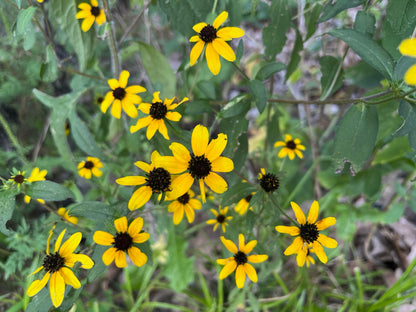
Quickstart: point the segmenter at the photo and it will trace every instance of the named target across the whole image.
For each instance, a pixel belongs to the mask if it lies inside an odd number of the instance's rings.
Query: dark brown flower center
[[[166,116],[167,110],[167,108],[165,104],[161,102],[155,102],[157,103],[152,103],[150,110],[150,116],[155,119],[162,119]]]
[[[212,167],[211,168],[211,163],[204,155],[198,156],[196,156],[192,154],[191,156],[191,160],[189,162],[188,169],[190,173],[193,178],[200,179],[204,178],[210,174]]]
[[[128,233],[124,232],[124,233],[117,232],[117,233],[114,239],[114,246],[117,250],[126,251],[132,246],[133,242],[133,241],[131,237]]]
[[[113,95],[115,99],[121,100],[125,98],[126,92],[124,88],[119,87],[117,88],[113,91]]]
[[[217,39],[217,30],[212,25],[208,24],[200,31],[199,35],[200,39],[207,43],[208,43],[212,42],[216,37]]]
[[[92,169],[94,167],[94,163],[91,161],[86,161],[84,165],[84,168],[88,169]]]
[[[280,184],[279,181],[278,177],[275,175],[270,173],[266,173],[266,174],[262,176],[263,177],[259,179],[260,186],[262,187],[264,191],[268,192],[272,192],[276,191],[279,187]]]
[[[20,174],[16,175],[15,176],[13,179],[16,183],[20,184],[24,182],[24,176]]]
[[[184,194],[178,198],[177,199],[178,202],[184,205],[188,203],[190,199],[190,196],[188,192]]]
[[[52,273],[56,272],[57,271],[64,266],[65,261],[63,257],[60,256],[58,252],[57,252],[53,254],[46,255],[43,262],[43,266],[47,272]]]
[[[247,196],[246,195],[245,199],[248,204],[251,200],[253,195],[251,194]]]
[[[216,219],[217,219],[217,222],[221,224],[223,224],[225,222],[226,218],[226,216],[222,214],[219,214]]]
[[[286,142],[286,147],[290,149],[295,150],[297,146],[297,144],[292,140],[290,140]]]
[[[304,242],[311,243],[317,240],[319,236],[319,232],[316,225],[315,224],[311,224],[307,222],[305,224],[300,226],[300,236],[303,240]]]
[[[97,5],[97,7],[93,6],[91,8],[91,14],[96,17],[98,17],[100,14],[100,9]]]
[[[247,263],[247,255],[244,253],[240,251],[239,251],[234,255],[234,259],[237,263],[237,265],[245,265],[243,264]]]
[[[155,168],[148,173],[146,174],[147,178],[146,177],[147,185],[151,187],[153,193],[157,193],[170,191],[171,180],[171,176],[170,173],[163,168],[157,167],[159,168]]]

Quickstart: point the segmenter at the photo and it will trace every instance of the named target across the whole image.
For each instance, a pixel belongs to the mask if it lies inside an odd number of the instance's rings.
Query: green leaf
[[[280,132],[279,121],[280,113],[276,108],[275,111],[270,120],[267,124],[267,136],[266,138],[268,147],[273,149],[274,143],[279,140],[278,139],[282,137],[281,133]]]
[[[46,82],[52,82],[56,80],[58,76],[58,65],[56,57],[54,53],[53,48],[51,44],[49,44],[46,49],[46,61],[41,64],[40,75],[41,79]]]
[[[244,165],[246,161],[248,154],[248,138],[246,133],[242,133],[238,138],[238,143],[232,158],[234,163],[234,170],[239,171]]]
[[[299,63],[301,59],[299,52],[302,51],[303,47],[303,42],[302,37],[298,29],[296,27],[295,29],[296,33],[296,37],[294,46],[292,51],[290,60],[286,71],[285,80],[288,80],[289,78],[298,67]]]
[[[271,59],[273,59],[277,54],[281,52],[286,42],[286,33],[289,29],[291,24],[291,15],[288,4],[288,0],[274,0],[271,5],[269,11],[270,21],[269,25],[264,28],[262,33],[263,43],[265,47],[265,55]]]
[[[363,165],[370,157],[373,151],[376,141],[378,129],[378,118],[377,109],[372,106],[365,106],[359,107],[352,105],[345,114],[340,122],[337,130],[335,136],[333,159],[337,173],[342,172],[344,165],[349,163],[351,166],[350,170],[353,175],[360,170]]]
[[[357,12],[356,18],[354,22],[354,28],[355,30],[368,36],[371,38],[373,35],[375,31],[375,24],[376,20],[374,15],[372,13],[368,12],[358,11],[360,12]]]
[[[304,15],[307,27],[307,33],[304,40],[308,40],[315,32],[317,28],[317,21],[321,13],[323,8],[321,4],[320,3],[316,3],[311,11],[309,10],[308,10],[311,4],[307,4],[305,7],[305,13]]]
[[[272,75],[285,69],[286,65],[280,62],[276,62],[272,61],[274,62],[269,62],[263,65],[257,73],[255,79],[258,80],[263,81],[267,79],[272,76]]]
[[[31,22],[36,10],[36,7],[32,6],[29,7],[25,9],[21,9],[18,14],[17,21],[16,29],[18,34],[24,34],[26,31],[26,27],[30,26]]]
[[[408,69],[412,66],[416,64],[416,58],[406,56],[402,56],[397,62],[397,63],[394,69],[393,76],[393,80],[395,81],[399,81],[403,80],[403,78]]]
[[[58,201],[65,200],[69,198],[74,198],[73,193],[67,188],[57,183],[50,181],[44,180],[46,181],[39,181],[33,182],[27,187],[26,194],[35,199],[42,199],[46,201]]]
[[[390,80],[392,79],[393,67],[394,62],[389,53],[380,46],[374,41],[370,38],[363,34],[355,30],[351,29],[336,29],[331,31],[328,33],[342,40],[347,43],[350,48],[356,53],[366,62],[371,66],[382,74],[386,78]]]
[[[416,112],[412,106],[406,101],[401,101],[399,107],[399,114],[404,120],[402,124],[396,131],[393,135],[397,137],[403,136],[407,134],[408,135],[409,143],[412,149],[416,151]]]
[[[320,23],[328,20],[335,16],[341,12],[347,9],[355,7],[364,3],[366,1],[364,0],[338,0],[334,3],[333,1],[328,1],[325,7],[324,7],[322,16],[319,18],[318,23]]]
[[[378,152],[373,161],[372,164],[382,164],[394,161],[403,157],[411,150],[409,143],[409,141],[404,135],[403,137],[397,138],[388,144],[385,148]]]
[[[250,101],[247,94],[242,94],[244,95],[239,95],[235,97],[222,108],[218,115],[218,118],[228,118],[233,117],[238,115],[242,115],[246,114],[250,107]]]
[[[252,80],[248,82],[248,87],[253,98],[260,113],[262,113],[267,105],[268,93],[265,86],[264,85],[261,81],[257,80]]]
[[[321,79],[321,99],[324,100],[337,91],[343,84],[343,71],[341,63],[341,59],[336,58],[332,56],[323,56],[320,60],[321,70],[322,74]]]
[[[243,117],[245,115],[240,115],[230,118],[225,118],[221,120],[220,127],[220,132],[227,134],[227,145],[223,155],[232,159],[233,159],[233,155],[237,152],[237,148],[239,144],[239,138],[242,134],[247,132],[249,121]],[[233,125],[232,127],[229,125]]]
[[[205,113],[210,113],[212,112],[212,108],[208,100],[193,100],[189,102],[186,102],[185,110],[185,114],[188,115],[197,115]]]
[[[12,217],[15,206],[15,197],[17,193],[18,192],[14,189],[10,189],[12,190],[5,191],[1,191],[0,194],[0,232],[6,235],[10,235],[10,230],[7,229],[6,224],[11,218]]]

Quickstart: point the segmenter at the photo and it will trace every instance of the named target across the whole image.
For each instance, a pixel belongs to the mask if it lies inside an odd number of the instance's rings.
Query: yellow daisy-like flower
[[[323,248],[322,245],[328,248],[333,248],[337,247],[337,241],[319,232],[337,223],[335,217],[328,217],[318,221],[316,221],[319,213],[319,203],[315,200],[311,206],[307,219],[299,206],[295,202],[291,202],[291,205],[296,217],[299,226],[276,226],[275,228],[277,232],[290,234],[292,236],[297,236],[291,245],[284,252],[285,255],[297,254],[297,262],[298,266],[303,266],[308,255],[309,247],[313,248],[313,251],[317,256],[321,262],[326,263],[327,261],[327,257]]]
[[[193,223],[195,218],[195,214],[194,209],[198,210],[202,208],[202,205],[200,201],[194,198],[195,194],[192,190],[188,190],[186,193],[176,199],[176,200],[169,204],[168,209],[169,212],[173,212],[173,222],[176,226],[182,221],[184,214],[185,214],[189,223]]]
[[[49,253],[49,246],[50,240],[53,234],[53,230],[51,230],[47,242],[46,255],[43,261],[43,265],[35,270],[31,275],[32,275],[44,269],[46,272],[42,279],[33,281],[27,291],[27,295],[31,297],[37,294],[46,284],[49,280],[50,295],[52,302],[55,307],[59,307],[63,300],[65,292],[65,286],[67,284],[77,289],[81,286],[80,282],[71,269],[77,261],[81,263],[81,268],[88,269],[92,268],[94,264],[90,257],[84,254],[75,254],[74,252],[81,240],[82,236],[81,232],[74,233],[73,235],[60,246],[66,230],[64,229],[60,234],[55,244],[54,253],[52,254]]]
[[[224,207],[223,210],[219,205],[218,212],[214,209],[210,209],[213,214],[214,214],[215,218],[216,219],[211,219],[205,222],[210,225],[215,224],[212,231],[216,231],[216,230],[221,224],[222,230],[225,234],[226,230],[226,226],[228,225],[227,221],[231,220],[233,216],[228,216],[226,215],[228,211],[228,207]]]
[[[116,183],[123,185],[130,186],[143,185],[136,190],[132,195],[127,206],[130,210],[134,210],[140,208],[149,201],[152,195],[156,193],[162,195],[163,192],[170,192],[172,179],[170,172],[163,167],[154,165],[161,156],[157,151],[154,151],[151,156],[151,163],[149,164],[142,161],[138,161],[134,163],[137,167],[146,172],[146,176],[128,176],[117,179]],[[174,196],[168,196],[171,198]]]
[[[402,41],[399,46],[399,50],[402,55],[413,57],[416,57],[416,38],[409,38]],[[407,71],[404,76],[404,81],[409,85],[416,85],[416,64],[410,67]]]
[[[40,171],[38,167],[34,167],[31,173],[31,174],[27,180],[27,182],[43,181],[44,180],[47,173],[47,170],[42,170]],[[25,195],[24,198],[25,203],[30,203],[31,197],[27,195]],[[41,203],[45,203],[45,201],[41,199],[37,199],[37,201]]]
[[[160,92],[153,92],[153,98],[152,103],[141,103],[138,108],[138,109],[149,116],[141,118],[137,121],[136,125],[130,127],[130,132],[133,133],[137,131],[142,128],[147,127],[146,135],[148,140],[152,138],[157,130],[162,134],[165,139],[169,140],[169,138],[166,126],[164,122],[165,118],[172,121],[179,121],[182,117],[180,113],[176,112],[171,112],[181,104],[189,100],[186,96],[180,103],[173,103],[175,97],[171,99],[166,98],[163,102],[159,97]]]
[[[206,202],[205,193],[205,188],[204,183],[206,183],[211,190],[216,193],[224,193],[228,187],[227,182],[219,175],[215,172],[230,172],[234,169],[233,161],[229,158],[220,156],[227,144],[227,135],[222,133],[218,134],[218,137],[209,142],[209,136],[208,129],[201,125],[197,125],[192,132],[191,142],[193,154],[191,154],[186,147],[179,143],[172,143],[169,148],[172,150],[173,156],[167,156],[161,157],[159,161],[161,165],[173,174],[181,174],[172,183],[172,193],[170,196],[174,198],[186,193],[191,187],[195,179],[199,181],[200,190],[203,204]]]
[[[212,25],[202,22],[193,26],[193,30],[199,34],[190,38],[190,42],[196,42],[191,51],[190,56],[190,65],[193,66],[201,54],[206,44],[205,55],[209,69],[215,76],[219,73],[221,66],[219,55],[228,61],[233,62],[236,58],[236,57],[233,51],[226,41],[229,41],[234,38],[238,38],[244,36],[244,31],[237,27],[225,27],[218,29],[225,21],[228,17],[228,13],[224,11],[217,16]]]
[[[250,202],[252,198],[252,197],[255,193],[253,191],[252,193],[239,201],[235,207],[234,210],[241,215],[244,215],[247,211],[248,209],[252,210],[252,207],[250,207]]]
[[[102,231],[96,231],[93,236],[94,242],[100,245],[109,246],[113,246],[103,253],[102,259],[105,265],[110,265],[114,260],[117,267],[122,268],[127,266],[126,257],[126,251],[134,265],[141,267],[147,262],[147,256],[138,248],[133,244],[135,243],[139,244],[148,240],[150,236],[149,233],[141,232],[143,225],[143,218],[139,217],[135,219],[128,226],[127,217],[122,217],[114,220],[114,225],[117,232],[115,235]]]
[[[314,253],[313,248],[309,247],[307,248],[306,259],[305,257],[307,267],[309,267],[311,263],[314,264],[315,264],[315,261],[311,255],[311,253]]]
[[[141,97],[135,93],[141,93],[147,90],[143,87],[138,85],[134,85],[126,87],[130,73],[124,69],[121,73],[118,81],[115,79],[109,79],[108,83],[110,87],[113,91],[108,91],[104,99],[101,103],[101,111],[105,114],[110,105],[112,105],[111,109],[111,113],[115,118],[120,119],[121,115],[121,109],[123,109],[128,116],[132,118],[136,118],[138,116],[138,112],[135,104],[140,104],[142,101]]]
[[[265,192],[270,193],[271,193],[279,189],[280,183],[280,181],[278,177],[274,174],[270,173],[266,173],[265,169],[261,167],[261,173],[260,171],[258,180],[260,185]]]
[[[78,8],[82,10],[80,11],[76,14],[76,18],[79,19],[84,19],[81,25],[81,29],[85,32],[89,30],[95,21],[99,25],[103,24],[106,20],[105,13],[104,15],[104,10],[99,7],[98,4],[97,0],[90,0],[91,5],[87,3],[84,2],[79,4]]]
[[[63,207],[62,207],[57,210],[58,215],[59,215],[64,219],[73,224],[77,224],[78,223],[78,219],[79,218],[72,216],[69,215],[69,211],[67,210]]]
[[[87,179],[91,179],[92,175],[99,177],[102,175],[102,172],[98,169],[103,167],[103,165],[99,159],[95,157],[92,157],[88,156],[86,160],[87,161],[81,161],[78,165],[78,172],[80,176],[85,178]]]
[[[224,236],[221,236],[221,240],[224,245],[235,256],[224,259],[217,259],[217,263],[224,266],[221,271],[219,277],[221,280],[225,278],[229,275],[235,270],[236,272],[235,274],[236,284],[238,288],[243,288],[245,282],[246,274],[252,282],[256,283],[258,280],[257,274],[253,266],[247,262],[255,263],[259,263],[263,262],[268,259],[268,255],[252,255],[248,256],[247,254],[251,252],[256,245],[258,241],[253,240],[245,244],[245,239],[243,234],[239,234],[239,248],[230,240],[225,239]]]
[[[13,185],[16,184],[19,188],[24,182],[28,182],[28,180],[29,179],[25,178],[25,171],[20,171],[20,169],[17,173],[17,174],[12,175],[8,181],[11,181]],[[13,170],[15,170],[14,168]]]
[[[295,153],[299,158],[303,159],[303,155],[301,151],[305,150],[305,146],[301,145],[301,141],[299,139],[295,139],[293,140],[292,136],[286,133],[285,137],[285,141],[279,141],[275,142],[274,147],[283,147],[278,154],[278,158],[283,158],[289,155],[289,159],[292,160],[295,158]]]

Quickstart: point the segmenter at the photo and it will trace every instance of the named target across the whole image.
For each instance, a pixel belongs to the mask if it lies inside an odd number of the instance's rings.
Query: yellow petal
[[[128,227],[128,233],[132,238],[137,235],[139,234],[142,229],[143,225],[143,218],[139,217],[138,217],[132,221]]]
[[[252,263],[260,263],[266,261],[268,259],[268,255],[251,255],[247,257],[247,260]]]
[[[59,254],[64,258],[69,255],[73,253],[78,246],[82,238],[82,234],[81,232],[77,232],[77,233],[72,234],[69,239],[65,241],[60,249]]]
[[[104,10],[102,9],[100,9],[100,13],[99,14],[96,18],[96,22],[98,25],[102,25],[106,20],[105,13],[104,15]]]
[[[255,283],[259,280],[258,279],[256,272],[254,268],[251,264],[245,262],[244,267],[245,272],[251,281]]]
[[[279,158],[283,158],[287,156],[289,149],[285,147],[283,148],[279,151],[278,156]]]
[[[102,258],[103,263],[108,266],[109,265],[113,262],[117,249],[113,247],[111,247],[103,253]]]
[[[314,241],[316,242],[313,242],[313,249],[319,259],[322,263],[326,263],[327,261],[328,260],[324,250],[320,243],[318,241]]]
[[[116,89],[120,87],[119,81],[115,79],[110,79],[109,78],[108,83],[111,89],[115,90]]]
[[[30,297],[34,296],[35,295],[41,290],[42,290],[48,281],[50,276],[50,274],[48,271],[43,277],[41,280],[34,280],[29,287],[27,291],[27,295]]]
[[[296,260],[299,267],[303,267],[306,260],[307,254],[307,248],[306,246],[300,250],[297,254]]]
[[[232,62],[235,61],[236,57],[233,50],[231,48],[223,39],[217,38],[212,41],[212,45],[218,54],[228,61]]]
[[[127,218],[124,216],[115,220],[114,221],[114,225],[117,231],[117,232],[122,233],[126,233],[128,229],[128,225]]]
[[[296,253],[298,253],[301,249],[303,245],[303,241],[301,237],[296,237],[291,245],[285,250],[284,254],[288,256],[289,255]]]
[[[101,111],[105,114],[108,108],[115,99],[112,91],[108,91],[102,103],[101,104]]]
[[[56,272],[51,275],[49,283],[50,290],[50,294],[52,302],[55,307],[59,307],[61,304],[63,300],[65,291],[65,283],[64,279],[59,272]]]
[[[286,143],[282,141],[278,141],[274,143],[274,147],[286,146]]]
[[[142,93],[146,91],[146,88],[143,87],[139,85],[132,85],[126,88],[125,89],[126,93],[131,94]]]
[[[294,151],[299,158],[302,159],[303,157],[303,156],[302,152],[297,149],[294,150]]]
[[[91,12],[83,10],[82,10],[78,12],[77,11],[76,18],[79,19],[83,19],[88,17],[91,16]]]
[[[132,246],[134,247],[129,248],[128,251],[127,251],[130,258],[135,265],[139,267],[143,266],[147,261],[148,260],[147,256],[136,247]]]
[[[115,265],[119,268],[123,268],[127,266],[126,257],[126,255],[124,251],[118,250],[115,254]]]
[[[196,62],[200,56],[202,52],[205,45],[205,42],[201,40],[197,42],[196,42],[192,49],[191,48],[190,57],[190,66],[193,66]]]
[[[218,135],[216,139],[211,140],[206,149],[206,156],[211,162],[218,158],[221,155],[225,148],[227,143],[227,135],[222,133],[218,134]]]
[[[65,257],[66,263],[66,265],[70,267],[73,267],[76,262],[80,262],[81,264],[81,268],[88,269],[92,268],[94,265],[94,263],[90,257],[86,255],[82,254],[73,254],[66,258]]]
[[[217,31],[217,37],[221,38],[227,41],[228,41],[234,38],[238,38],[244,36],[244,31],[241,29],[237,27],[223,27]]]
[[[206,25],[207,27],[207,24],[203,22],[199,23],[193,26],[192,28],[195,32],[199,33]]]
[[[78,9],[79,8],[84,11],[88,11],[91,12],[91,5],[87,3],[81,3],[78,5]]]
[[[306,223],[306,219],[304,214],[300,207],[294,202],[290,202],[292,208],[295,214],[297,220],[300,225],[304,225]]]
[[[134,243],[138,243],[138,244],[142,243],[146,241],[150,238],[150,234],[145,232],[140,232],[142,233],[137,234],[133,237],[132,238]]]
[[[204,155],[207,149],[209,139],[209,135],[208,130],[207,128],[199,124],[193,129],[191,140],[193,152],[195,156],[199,156]]]
[[[98,7],[98,1],[96,0],[90,0],[91,5],[94,7]]]
[[[335,224],[336,223],[336,219],[333,217],[329,217],[325,218],[316,222],[316,224],[318,231],[321,231]]]
[[[238,252],[237,246],[230,240],[225,239],[224,236],[221,236],[220,238],[225,247],[232,253],[235,254]]]
[[[240,251],[241,251],[247,254],[250,253],[257,244],[257,241],[255,240],[251,240],[253,241],[248,242],[242,250],[240,247]]]
[[[176,226],[177,225],[182,221],[184,214],[184,209],[183,205],[178,206],[178,209],[175,210],[173,216],[173,222]]]
[[[220,194],[224,193],[228,188],[227,182],[219,175],[214,172],[211,172],[208,176],[204,178],[204,181],[213,192]]]
[[[336,240],[329,237],[325,235],[320,233],[318,238],[318,242],[319,242],[324,246],[328,248],[336,248],[337,246],[337,242]]]
[[[238,246],[240,251],[244,252],[243,250],[245,247],[245,240],[244,235],[240,233],[238,237]]]
[[[211,164],[211,170],[217,172],[229,172],[233,170],[234,169],[234,165],[232,160],[230,158],[224,157],[217,157]]]
[[[148,117],[141,118],[137,121],[136,125],[130,127],[130,133],[133,133],[143,128],[148,126],[153,119],[151,116],[146,116]]]
[[[54,251],[55,253],[58,252],[60,246],[63,238],[65,234],[66,230],[65,228],[60,234],[58,237],[57,241],[56,239]]]
[[[115,181],[117,184],[129,186],[137,185],[141,185],[146,183],[146,178],[142,176],[128,176],[120,178],[119,178]]]
[[[285,137],[285,141],[287,142],[292,140],[292,136],[290,134],[286,134]]]
[[[81,25],[81,27],[82,31],[86,32],[90,29],[93,24],[95,20],[95,17],[93,15],[89,15],[91,16],[86,17],[83,21]]]
[[[181,196],[187,192],[191,187],[194,181],[194,178],[188,173],[186,173],[179,176],[173,180],[171,185],[172,191],[170,194],[171,197],[176,198],[180,197]]]
[[[174,121],[176,122],[180,120],[182,116],[180,113],[176,112],[167,112],[165,118],[169,120]]]
[[[216,75],[220,72],[221,66],[219,55],[217,51],[213,48],[212,43],[208,43],[206,48],[205,55],[207,62],[208,67],[212,74]]]
[[[319,212],[319,204],[315,199],[312,204],[308,214],[307,221],[310,224],[312,224],[316,222]]]
[[[93,236],[94,243],[105,246],[109,246],[113,244],[115,241],[114,237],[112,234],[102,231],[96,231]]]
[[[300,235],[300,228],[296,226],[277,226],[276,225],[275,230],[281,233],[285,233],[291,235],[291,236],[295,236]]]
[[[171,150],[173,154],[173,155],[177,160],[182,161],[188,165],[188,163],[191,159],[190,153],[189,152],[187,148],[183,145],[179,143],[173,142],[169,147]]]
[[[189,42],[196,42],[201,41],[200,37],[198,36],[200,35],[196,35],[192,36],[189,40]]]
[[[416,65],[412,65],[407,71],[404,76],[404,81],[409,85],[416,85]]]
[[[150,164],[148,164],[142,161],[138,161],[134,163],[135,165],[136,166],[144,171],[148,173],[149,172],[153,169],[152,165]]]
[[[225,22],[228,17],[228,12],[224,11],[218,15],[214,21],[212,26],[216,29],[217,29]]]
[[[119,84],[122,89],[126,88],[129,76],[130,75],[128,71],[124,70],[120,73],[119,82]]]
[[[216,262],[221,265],[225,265],[231,261],[234,261],[234,257],[228,257],[230,258],[222,259],[217,259]]]
[[[159,120],[155,120],[155,118],[149,125],[146,132],[146,136],[149,141],[154,135],[159,126]]]
[[[118,119],[120,119],[121,115],[121,101],[119,99],[115,99],[113,103],[111,108],[111,112],[112,116]]]
[[[233,272],[237,266],[237,264],[235,260],[231,260],[226,264],[225,265],[220,272],[219,277],[220,281],[221,280],[225,278]]]
[[[416,57],[416,38],[409,38],[404,40],[403,40],[398,47],[401,54],[408,56]]]
[[[184,208],[185,208],[185,212],[187,219],[189,223],[193,223],[193,222],[195,218],[195,213],[193,208],[188,204],[186,204]]]
[[[246,277],[244,266],[242,265],[238,265],[236,271],[235,275],[236,283],[237,287],[241,289],[242,288],[243,288],[245,281],[245,275]]]
[[[144,205],[149,201],[151,197],[153,192],[150,186],[142,186],[132,194],[132,196],[129,201],[128,206],[129,210],[134,210],[140,208]]]
[[[125,112],[128,116],[132,118],[136,118],[138,116],[138,112],[136,107],[130,99],[131,96],[127,96],[126,94],[126,97],[121,101],[122,107]]]
[[[69,268],[63,267],[57,272],[59,272],[63,279],[66,284],[70,285],[74,288],[77,289],[81,287],[81,284],[77,277],[74,274]]]

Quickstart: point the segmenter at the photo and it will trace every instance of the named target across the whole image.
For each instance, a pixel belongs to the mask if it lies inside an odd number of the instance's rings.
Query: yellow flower
[[[307,219],[299,206],[295,202],[291,202],[291,205],[296,217],[299,226],[276,226],[275,228],[277,232],[290,234],[292,236],[297,236],[291,245],[284,252],[285,255],[297,254],[297,262],[298,266],[303,266],[308,255],[309,247],[313,248],[313,251],[318,257],[321,262],[326,263],[327,261],[327,257],[323,248],[322,245],[328,248],[333,248],[337,247],[337,241],[319,232],[337,223],[335,217],[328,217],[316,222],[319,211],[319,203],[315,200],[311,206]]]
[[[241,215],[244,215],[247,211],[248,209],[252,210],[252,207],[248,207],[250,206],[250,202],[252,197],[255,193],[253,191],[252,193],[239,201],[235,207],[234,210]]]
[[[21,171],[19,170],[16,174],[12,175],[10,179],[8,181],[12,182],[13,186],[16,183],[19,188],[24,182],[28,182],[27,178],[25,178],[25,171]],[[13,170],[15,170],[14,168]]]
[[[312,258],[311,253],[315,253],[314,252],[312,247],[308,247],[307,249],[306,258],[305,257],[307,267],[309,267],[311,263],[314,264],[315,264],[315,260]]]
[[[67,210],[63,207],[62,207],[58,209],[57,213],[64,219],[73,224],[77,224],[78,222],[78,218],[73,216],[71,216],[69,215],[69,211]]]
[[[159,97],[160,92],[154,92],[153,97],[152,104],[148,103],[141,103],[138,108],[141,111],[149,116],[141,118],[137,121],[136,125],[130,127],[130,132],[133,133],[137,131],[142,128],[147,127],[146,135],[148,140],[152,138],[157,130],[162,134],[165,139],[169,140],[169,138],[166,126],[164,122],[164,118],[174,121],[179,121],[182,117],[180,113],[176,112],[170,112],[181,104],[189,100],[186,96],[180,103],[173,103],[175,98],[169,99],[165,98],[163,102]]]
[[[176,226],[181,222],[185,213],[189,223],[193,223],[195,218],[195,214],[194,209],[198,210],[202,208],[202,205],[200,201],[194,198],[195,194],[192,190],[187,190],[189,191],[176,199],[176,200],[169,204],[168,209],[169,212],[173,212],[173,222]]]
[[[78,165],[78,172],[81,177],[83,177],[87,179],[91,179],[92,175],[99,177],[103,174],[102,173],[98,168],[102,168],[104,166],[103,165],[99,159],[95,157],[92,157],[88,156],[86,161],[81,161]]]
[[[104,12],[104,10],[99,8],[97,0],[90,0],[91,5],[87,3],[80,3],[77,8],[82,9],[76,15],[77,20],[78,19],[84,19],[81,25],[81,29],[85,32],[89,30],[95,21],[99,25],[100,25],[104,23],[106,19]]]
[[[65,292],[65,285],[67,284],[77,289],[81,286],[79,281],[70,268],[72,268],[76,262],[81,262],[81,268],[88,269],[93,268],[94,262],[86,255],[73,253],[80,243],[82,236],[81,232],[74,233],[73,235],[60,246],[66,230],[64,229],[60,234],[55,244],[54,253],[52,254],[49,253],[49,246],[50,240],[53,234],[53,230],[51,230],[47,242],[46,255],[43,261],[43,265],[34,271],[31,275],[32,275],[44,269],[46,272],[42,279],[33,281],[27,291],[27,295],[31,297],[37,294],[46,284],[49,281],[50,294],[53,305],[56,307],[60,306],[63,300]]]
[[[239,234],[239,248],[230,240],[225,239],[224,236],[221,236],[221,240],[226,248],[235,255],[225,259],[217,259],[217,263],[224,266],[221,271],[219,277],[221,280],[225,278],[229,275],[235,270],[236,272],[235,274],[236,284],[238,288],[242,288],[245,283],[246,274],[252,282],[256,283],[258,280],[257,274],[253,266],[247,262],[257,263],[261,263],[268,259],[268,255],[252,255],[248,256],[247,254],[251,252],[256,245],[258,241],[253,240],[245,244],[244,234]]]
[[[216,219],[211,219],[205,222],[210,225],[215,224],[212,231],[216,231],[217,228],[220,224],[223,232],[226,232],[226,225],[228,225],[227,221],[232,219],[232,216],[226,216],[226,215],[228,211],[228,207],[224,207],[223,210],[220,205],[217,212],[216,210],[212,209],[210,209],[213,214],[214,214],[215,218]]]
[[[261,173],[260,171],[258,180],[260,185],[265,192],[271,193],[279,189],[280,183],[279,178],[274,174],[270,173],[266,173],[264,168],[261,168]]]
[[[151,156],[151,165],[141,161],[133,163],[142,170],[146,172],[146,177],[142,176],[128,176],[117,179],[116,182],[117,184],[130,186],[143,185],[136,190],[132,195],[127,206],[131,210],[138,209],[148,202],[153,194],[160,194],[160,199],[163,192],[167,192],[171,191],[171,174],[167,170],[162,167],[155,165],[156,160],[162,156],[156,151],[154,151]]]
[[[274,147],[283,147],[278,154],[279,159],[280,158],[284,158],[288,155],[290,160],[293,160],[295,157],[295,153],[299,158],[303,159],[303,155],[301,151],[305,150],[305,146],[301,145],[301,141],[299,139],[295,139],[293,140],[291,135],[287,134],[285,136],[285,141],[279,141],[275,142]]]
[[[31,174],[27,180],[29,182],[41,181],[45,180],[45,177],[47,173],[47,170],[44,170],[40,171],[38,167],[34,167],[31,173]],[[31,199],[31,197],[27,195],[25,195],[24,198],[25,203],[29,203]],[[37,199],[37,201],[41,203],[45,203],[45,201],[41,199]]]
[[[402,41],[399,46],[399,50],[402,55],[413,57],[416,57],[416,38],[409,38]],[[404,81],[409,85],[416,85],[416,65],[412,65],[407,71],[404,76]]]
[[[134,265],[141,267],[147,262],[147,256],[138,248],[133,244],[135,243],[139,244],[148,240],[150,236],[149,233],[141,232],[143,225],[143,219],[139,217],[135,219],[128,226],[127,217],[122,217],[114,220],[114,225],[117,232],[115,235],[102,231],[96,231],[93,236],[94,242],[100,245],[108,246],[112,246],[103,253],[102,259],[105,265],[110,265],[115,259],[115,265],[120,268],[127,267],[126,256],[126,251]]]
[[[218,137],[209,142],[209,136],[208,129],[201,125],[197,125],[192,132],[191,142],[193,154],[191,154],[186,147],[179,143],[172,143],[169,148],[172,150],[173,156],[167,156],[161,157],[159,161],[161,165],[173,174],[181,174],[172,183],[172,194],[169,196],[174,198],[186,193],[191,187],[195,179],[199,181],[200,190],[203,203],[206,203],[204,182],[215,193],[223,193],[228,189],[227,182],[215,172],[230,172],[234,169],[233,161],[229,158],[220,156],[227,144],[227,135],[222,133],[218,134]]]
[[[147,90],[143,87],[138,85],[134,85],[126,87],[130,73],[124,69],[121,73],[118,81],[115,79],[109,79],[108,83],[110,87],[113,91],[108,91],[104,99],[101,104],[101,110],[104,114],[112,103],[111,113],[115,118],[120,119],[121,115],[121,110],[122,108],[129,117],[134,118],[138,117],[137,107],[133,104],[140,104],[142,100],[140,96],[136,95],[136,93],[141,93]]]
[[[37,0],[37,2],[42,3],[43,3],[44,0]]]
[[[228,17],[228,13],[224,11],[217,16],[212,25],[202,22],[193,26],[193,30],[199,34],[191,37],[189,42],[196,42],[191,51],[190,56],[190,65],[193,66],[201,54],[206,44],[205,55],[209,69],[215,76],[219,73],[221,66],[219,55],[228,61],[233,62],[236,58],[233,51],[226,41],[229,41],[234,38],[238,38],[244,36],[244,31],[237,27],[226,27],[218,29],[225,21]]]

